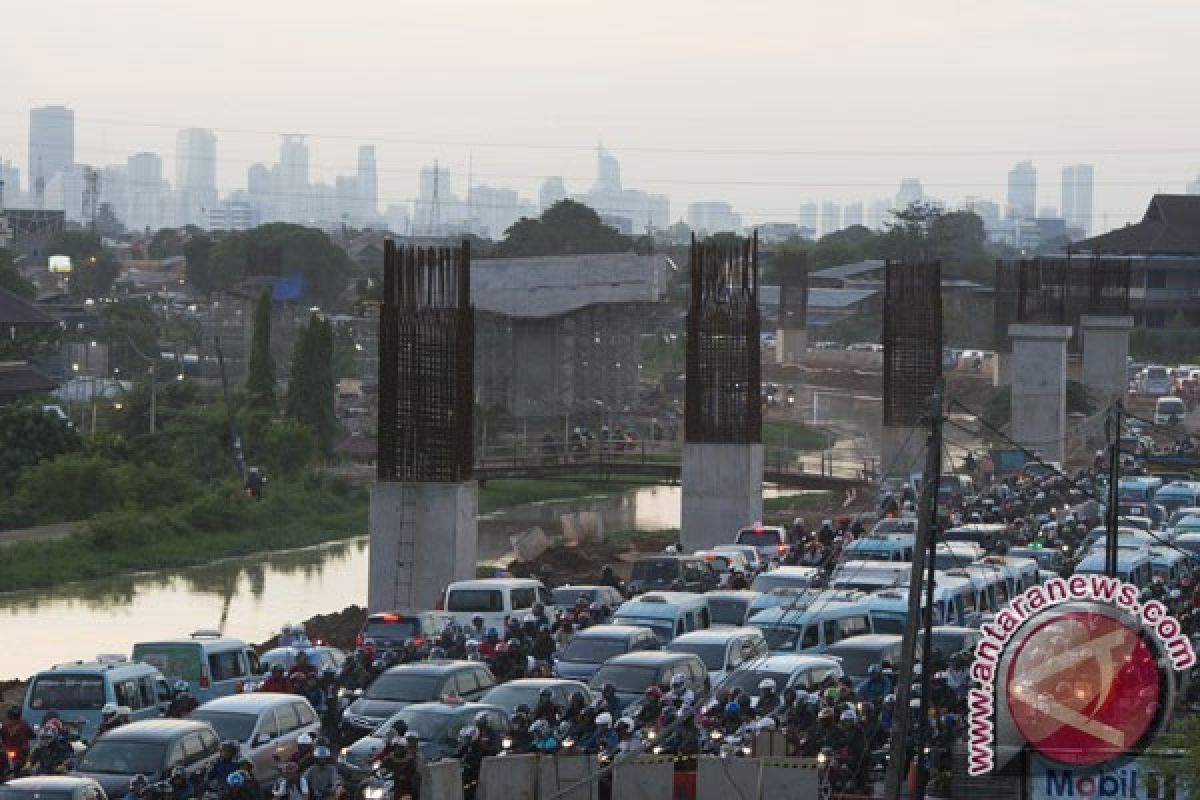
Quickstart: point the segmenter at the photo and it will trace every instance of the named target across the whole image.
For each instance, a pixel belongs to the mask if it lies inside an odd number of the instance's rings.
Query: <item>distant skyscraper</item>
[[[829,235],[842,229],[842,210],[840,205],[829,201],[821,203],[821,232],[822,236]]]
[[[741,215],[734,212],[730,203],[719,202],[698,202],[689,204],[687,211],[688,224],[697,235],[709,235],[719,233],[741,233],[742,221]]]
[[[597,174],[595,183],[591,191],[573,198],[587,205],[612,224],[627,228],[632,232],[640,234],[656,229],[665,229],[669,223],[670,205],[668,196],[648,193],[640,190],[622,188],[620,164],[615,157],[601,147],[597,151]],[[619,217],[626,222],[617,222]]]
[[[18,200],[21,194],[21,181],[19,168],[9,161],[0,159],[0,179],[3,183],[2,192],[4,193],[0,197],[0,207],[19,205]]]
[[[164,182],[162,175],[162,159],[158,154],[151,152],[139,152],[128,157],[126,166],[127,202],[124,220],[126,226],[132,230],[156,229],[161,227],[163,219]]]
[[[562,176],[550,176],[545,178],[540,189],[539,196],[539,201],[542,211],[567,198],[567,193]]]
[[[897,192],[895,204],[895,209],[902,210],[907,208],[914,203],[921,202],[925,197],[924,190],[918,178],[906,178],[901,181]]]
[[[1200,174],[1194,179],[1186,184],[1186,193],[1192,195],[1200,195]]]
[[[1034,219],[1036,210],[1036,170],[1031,161],[1023,161],[1016,164],[1008,173],[1008,190],[1007,199],[1009,215],[1021,219]]]
[[[615,157],[600,146],[597,150],[597,173],[596,180],[592,193],[608,193],[621,191],[621,180],[619,163]]]
[[[886,223],[889,219],[892,206],[891,202],[887,200],[881,199],[872,202],[870,206],[867,221],[867,225],[870,229],[878,231],[883,230]]]
[[[357,175],[358,190],[363,206],[362,213],[364,222],[370,222],[378,216],[378,194],[376,164],[376,154],[374,145],[361,145],[358,150]]]
[[[799,221],[799,225],[807,231],[804,235],[813,236],[817,235],[818,225],[818,205],[814,202],[805,202],[800,205],[798,215]]]
[[[1090,235],[1093,206],[1094,168],[1089,164],[1077,164],[1064,167],[1062,171],[1062,215],[1068,229],[1075,229],[1085,237]]]
[[[859,226],[864,224],[864,207],[862,203],[854,203],[848,204],[844,207],[842,223],[844,227]]]
[[[281,144],[279,162],[277,166],[273,189],[276,197],[279,218],[283,221],[294,223],[303,223],[309,219],[308,197],[309,187],[309,151],[302,135],[284,135]]]
[[[215,208],[217,203],[216,176],[216,136],[211,130],[198,128],[180,129],[176,138],[175,186],[178,202],[177,224],[207,227],[209,223],[209,209]]]
[[[29,176],[30,192],[36,203],[43,197],[45,188],[54,175],[67,170],[75,162],[74,139],[74,113],[72,109],[62,106],[47,106],[31,109],[29,132],[29,161],[26,169]]]

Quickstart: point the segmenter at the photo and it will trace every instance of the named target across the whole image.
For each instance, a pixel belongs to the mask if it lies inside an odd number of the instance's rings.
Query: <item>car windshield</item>
[[[57,791],[31,788],[24,789],[0,786],[0,800],[71,800],[73,796],[70,791]]]
[[[737,535],[737,543],[759,547],[777,546],[780,542],[780,537],[776,531],[744,530]]]
[[[872,611],[870,614],[873,631],[877,633],[888,633],[901,634],[904,632],[906,615],[898,612],[888,612]]]
[[[653,667],[618,665],[608,665],[600,668],[593,676],[589,684],[593,689],[600,690],[606,684],[612,683],[620,694],[642,694],[650,685],[655,685],[659,669]]]
[[[709,605],[710,617],[713,624],[742,626],[745,622],[749,600],[734,598],[709,597]]]
[[[391,640],[396,641],[418,636],[419,630],[419,621],[415,619],[404,619],[391,622],[381,621],[368,621],[363,632],[364,638],[376,640]]]
[[[392,675],[384,674],[374,681],[367,689],[365,695],[367,699],[414,703],[438,699],[438,693],[444,683],[444,677],[437,675],[403,674]]]
[[[752,696],[758,696],[760,682],[768,678],[773,679],[779,692],[786,688],[791,678],[789,673],[750,669],[739,669],[730,673],[726,680],[721,683],[721,687],[726,687],[732,690],[742,690]]]
[[[563,588],[552,590],[552,601],[554,605],[567,607],[575,605],[581,595],[587,597],[589,603],[595,601],[596,591],[591,589]]]
[[[482,698],[481,702],[502,707],[511,710],[523,703],[532,708],[536,708],[539,698],[539,687],[516,687],[509,685],[501,685],[492,689]]]
[[[135,774],[156,775],[162,770],[165,745],[160,743],[105,740],[101,739],[93,744],[84,754],[78,765],[78,771],[84,773],[131,775]]]
[[[773,573],[762,573],[755,578],[751,586],[752,590],[758,592],[766,592],[782,588],[807,588],[812,582],[812,578],[807,575],[780,575]]]
[[[967,648],[968,644],[968,634],[961,633],[939,632],[935,630],[933,633],[933,645],[934,651],[940,653],[944,656],[951,656],[960,652]]]
[[[184,679],[190,682],[198,682],[201,676],[200,646],[193,644],[143,644],[135,645],[131,660],[144,662],[156,668],[170,680]]]
[[[501,591],[488,589],[457,589],[450,592],[446,609],[451,612],[504,612],[503,595]]]
[[[672,640],[675,634],[673,621],[660,619],[639,617],[622,617],[614,617],[613,622],[617,624],[637,626],[647,628],[653,632],[659,643],[664,645]]]
[[[951,551],[940,551],[935,556],[935,570],[944,571],[961,567],[968,565],[974,560],[960,551],[949,550]]]
[[[599,664],[614,656],[627,652],[628,648],[626,639],[575,636],[568,644],[562,655],[560,660],[574,662]]]
[[[278,665],[289,671],[295,663],[298,653],[304,652],[310,665],[315,665],[319,663],[320,655],[314,650],[307,650],[303,651],[290,648],[281,648],[264,653],[260,658],[260,671],[267,674],[273,666]]]
[[[841,664],[844,674],[853,677],[866,677],[869,665],[880,663],[880,651],[876,649],[864,649],[845,647],[835,648],[837,652],[831,651],[829,654],[841,659]]]
[[[632,568],[631,575],[631,581],[654,582],[667,582],[675,580],[680,574],[680,566],[677,561],[666,559],[650,559],[635,562]]]
[[[760,626],[770,650],[795,650],[799,641],[803,626]]]
[[[257,714],[223,712],[208,710],[200,708],[188,715],[188,718],[209,722],[217,732],[221,740],[235,740],[241,742],[248,742],[254,730],[257,720]]]
[[[695,654],[704,662],[706,669],[713,671],[725,670],[726,666],[726,656],[727,644],[721,643],[677,642],[671,645],[670,650],[677,652],[683,652]]]
[[[33,710],[39,711],[58,710],[80,710],[99,711],[105,703],[105,693],[102,677],[90,675],[53,674],[37,676],[30,694],[30,705]]]
[[[416,732],[420,741],[429,742],[445,740],[449,736],[457,733],[458,724],[454,724],[451,731],[452,723],[458,723],[458,715],[425,711],[414,711],[406,709],[391,717],[377,728],[372,735],[377,738],[388,740],[397,721],[404,721],[410,731]]]

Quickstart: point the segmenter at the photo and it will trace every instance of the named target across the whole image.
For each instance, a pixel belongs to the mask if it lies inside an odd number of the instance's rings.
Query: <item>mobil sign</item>
[[[1149,800],[1156,798],[1187,797],[1188,793],[1181,787],[1174,787],[1175,791],[1164,791],[1163,782],[1142,759],[1130,760],[1116,768],[1080,768],[1064,767],[1046,759],[1035,756],[1030,759],[1028,800],[1095,800],[1099,798],[1113,798],[1117,800]]]

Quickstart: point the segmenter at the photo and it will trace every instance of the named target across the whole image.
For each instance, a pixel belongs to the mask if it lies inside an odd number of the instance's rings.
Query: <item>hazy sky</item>
[[[41,0],[6,6],[0,50],[0,155],[25,169],[29,107],[61,103],[75,108],[77,160],[99,164],[122,162],[132,150],[161,152],[166,175],[172,181],[175,129],[197,125],[216,129],[221,189],[244,187],[247,164],[277,159],[279,132],[309,133],[314,179],[351,171],[358,143],[377,143],[381,206],[413,197],[418,167],[437,158],[453,172],[453,190],[463,193],[469,158],[478,183],[512,186],[533,197],[544,175],[563,175],[571,192],[587,190],[594,176],[594,145],[601,140],[620,157],[625,185],[672,195],[672,217],[682,217],[690,200],[729,199],[749,220],[792,220],[804,200],[869,201],[893,195],[900,177],[919,176],[930,194],[953,203],[972,193],[1004,201],[1006,172],[1015,160],[1031,158],[1039,171],[1039,205],[1059,206],[1059,169],[1078,160],[1096,164],[1096,228],[1139,217],[1154,190],[1179,191],[1200,171],[1200,106],[1196,100],[1200,6],[1191,0],[970,0],[682,1],[468,0],[313,2],[309,0]]]

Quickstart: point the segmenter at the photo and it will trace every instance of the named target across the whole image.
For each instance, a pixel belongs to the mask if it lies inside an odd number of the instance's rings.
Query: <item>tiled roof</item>
[[[1071,249],[1077,252],[1128,254],[1200,255],[1200,195],[1171,195],[1161,194],[1153,196],[1142,221],[1074,243]]]

